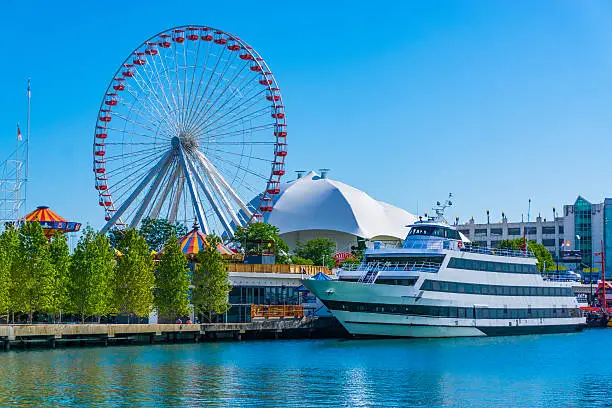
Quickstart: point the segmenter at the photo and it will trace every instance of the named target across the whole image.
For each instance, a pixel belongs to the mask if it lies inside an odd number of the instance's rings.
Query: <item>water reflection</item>
[[[321,406],[369,407],[388,406],[490,406],[511,405],[519,407],[578,406],[605,406],[612,396],[608,386],[612,380],[612,367],[604,362],[596,365],[593,353],[584,353],[594,344],[605,344],[612,335],[612,331],[599,330],[573,335],[480,339],[362,341],[341,341],[335,340],[222,343],[71,349],[0,353],[0,405],[41,406],[127,405],[150,406],[209,406],[298,407]]]

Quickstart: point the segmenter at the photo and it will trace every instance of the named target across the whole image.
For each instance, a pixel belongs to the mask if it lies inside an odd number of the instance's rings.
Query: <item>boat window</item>
[[[413,226],[407,235],[412,236],[432,236],[452,239],[461,240],[460,236],[458,231],[453,229],[434,226]]]
[[[449,268],[473,270],[504,273],[513,273],[532,274],[539,273],[536,265],[528,264],[520,264],[501,262],[484,261],[452,257],[449,261],[448,266]]]
[[[417,278],[399,279],[392,279],[380,278],[375,280],[375,284],[395,285],[408,286],[414,286],[418,279]]]
[[[555,296],[574,297],[573,291],[569,288],[539,287],[521,286],[495,285],[467,283],[432,280],[426,279],[419,289],[437,292],[476,294],[492,295],[499,296]],[[396,280],[399,282],[402,280]]]

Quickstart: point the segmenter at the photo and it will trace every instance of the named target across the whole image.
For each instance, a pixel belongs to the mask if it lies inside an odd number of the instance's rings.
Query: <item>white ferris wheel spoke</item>
[[[210,232],[201,201],[200,200],[197,189],[193,180],[190,168],[186,162],[185,156],[181,149],[179,149],[179,156],[182,167],[194,207],[195,213],[196,216],[205,233],[209,234]]]
[[[132,225],[138,225],[145,211],[148,207],[151,200],[158,188],[160,183],[166,174],[166,172],[171,162],[171,156],[163,163],[161,168],[157,169],[157,174],[147,193],[143,199],[139,208],[132,220]]]
[[[122,205],[115,213],[114,215],[102,229],[100,233],[105,234],[116,221],[120,219],[121,216],[134,200],[146,186],[160,169],[160,167],[164,166],[171,156],[169,151],[151,170]]]
[[[196,167],[193,162],[191,156],[188,159],[188,164],[193,175],[198,184],[201,188],[212,207],[214,211],[219,218],[229,236],[233,236],[233,231],[231,225],[228,221],[225,215],[225,211],[232,212],[232,208],[228,206],[225,210],[218,205],[217,201],[204,181],[201,177]]]
[[[171,190],[175,185],[177,181],[179,175],[181,171],[180,166],[177,160],[173,160],[174,166],[171,172],[171,176],[169,177],[167,182],[163,190],[151,212],[151,218],[155,219],[159,216],[161,209],[167,198]]]

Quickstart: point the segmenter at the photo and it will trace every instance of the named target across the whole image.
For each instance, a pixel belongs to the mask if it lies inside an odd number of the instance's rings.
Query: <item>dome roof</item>
[[[415,222],[416,217],[402,209],[374,199],[364,192],[348,185],[328,178],[324,178],[312,170],[300,178],[281,185],[281,192],[275,199],[274,210],[267,214],[266,221],[278,227],[281,234],[297,231],[310,230],[330,230],[343,232],[368,239],[379,237],[391,237],[399,239],[404,239],[408,231],[406,226]]]

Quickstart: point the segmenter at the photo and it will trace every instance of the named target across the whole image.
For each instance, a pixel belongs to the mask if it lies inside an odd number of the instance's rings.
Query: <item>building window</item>
[[[553,237],[553,239],[542,239],[542,245],[546,246],[547,247],[555,247],[556,245],[556,241]]]
[[[487,230],[486,228],[484,229],[475,229],[475,234],[478,235],[487,235]]]
[[[466,236],[466,237],[469,236],[470,230],[459,230],[459,232],[460,232]]]
[[[502,228],[492,228],[490,229],[491,235],[495,235],[500,236],[502,235]]]
[[[554,235],[555,233],[555,227],[553,226],[546,226],[542,227],[542,234],[550,234]]]
[[[559,226],[559,234],[564,234],[564,226]]]
[[[516,236],[521,235],[521,229],[519,228],[508,228],[508,235],[512,235]]]
[[[498,241],[491,241],[491,243],[490,247],[493,248],[497,248],[501,242],[502,241],[496,240]]]
[[[537,227],[525,227],[525,233],[528,235],[536,235],[537,233]]]

